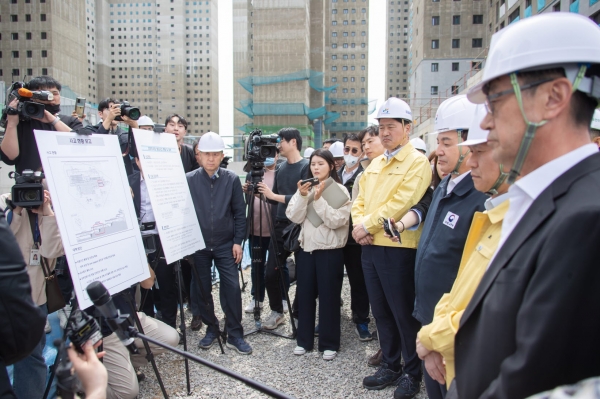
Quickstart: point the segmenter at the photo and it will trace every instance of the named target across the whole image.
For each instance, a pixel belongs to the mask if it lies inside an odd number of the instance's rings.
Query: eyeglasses
[[[345,147],[344,149],[344,153],[347,154],[351,153],[353,155],[358,155],[360,152],[361,151],[357,148]]]
[[[486,100],[484,104],[487,112],[493,115],[494,111],[492,103],[496,100],[501,97],[509,94],[513,94],[515,91],[514,87],[500,92],[489,95],[486,95]],[[539,81],[530,83],[519,87],[521,91],[527,90],[538,86],[545,83],[555,80],[555,78],[548,78]]]

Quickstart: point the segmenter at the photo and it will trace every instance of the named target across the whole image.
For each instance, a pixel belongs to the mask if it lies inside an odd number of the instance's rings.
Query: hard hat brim
[[[467,93],[467,97],[469,101],[475,104],[481,104],[485,103],[486,99],[486,96],[483,91],[483,87],[488,83],[488,81],[484,81],[479,83],[470,89]]]
[[[487,139],[473,139],[471,140],[467,140],[456,145],[458,146],[469,146],[481,144],[487,142]]]

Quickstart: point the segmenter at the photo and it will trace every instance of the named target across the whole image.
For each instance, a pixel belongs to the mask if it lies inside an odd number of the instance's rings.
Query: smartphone
[[[396,237],[399,239],[399,243],[401,243],[401,239],[399,231],[395,228],[395,226],[391,221],[390,219],[380,218],[380,222],[382,225],[386,233],[391,236]]]
[[[85,113],[85,105],[86,99],[82,97],[78,97],[76,98],[75,111],[79,118],[83,118],[83,117]]]
[[[314,177],[312,178],[311,178],[304,180],[301,181],[301,185],[303,185],[307,183],[311,183],[310,185],[311,187],[319,184],[319,179],[315,177]]]

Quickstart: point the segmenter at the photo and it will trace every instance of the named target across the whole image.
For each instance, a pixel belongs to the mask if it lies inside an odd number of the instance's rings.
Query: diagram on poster
[[[112,295],[132,285],[149,277],[149,270],[120,148],[117,137],[110,135],[81,136],[74,133],[35,131],[35,135],[67,259],[80,307],[85,308],[92,305],[85,289],[91,282],[101,281]]]

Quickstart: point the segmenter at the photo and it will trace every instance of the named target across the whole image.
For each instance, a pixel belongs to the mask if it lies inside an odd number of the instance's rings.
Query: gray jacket
[[[219,168],[214,176],[219,176],[211,179],[202,167],[186,174],[187,179],[193,203],[207,249],[212,250],[217,247],[231,242],[241,245],[246,232],[246,207],[240,179],[235,173],[227,169]]]

